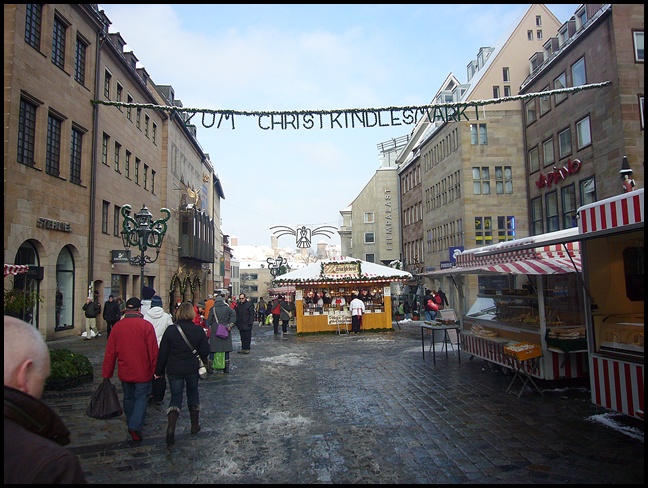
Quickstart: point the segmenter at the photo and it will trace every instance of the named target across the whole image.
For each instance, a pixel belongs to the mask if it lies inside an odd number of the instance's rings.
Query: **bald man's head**
[[[45,381],[50,373],[50,365],[49,350],[40,332],[33,326],[19,319],[4,315],[4,385],[17,389],[36,398],[41,398]]]

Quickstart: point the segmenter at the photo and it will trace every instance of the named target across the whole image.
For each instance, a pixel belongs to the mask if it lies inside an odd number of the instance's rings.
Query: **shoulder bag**
[[[192,351],[192,353],[196,355],[199,363],[198,373],[201,380],[207,380],[208,376],[207,368],[198,354],[196,349],[191,345],[183,331],[180,326],[176,324],[176,327],[186,343]]]
[[[229,329],[228,331],[227,325],[218,323],[217,329],[215,333],[216,337],[223,339],[227,338],[229,334]]]

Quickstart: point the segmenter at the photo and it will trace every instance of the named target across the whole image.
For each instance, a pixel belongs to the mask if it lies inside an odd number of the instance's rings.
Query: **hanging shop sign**
[[[346,278],[360,278],[360,263],[355,262],[347,263],[342,263],[328,263],[322,264],[322,277],[335,279]]]

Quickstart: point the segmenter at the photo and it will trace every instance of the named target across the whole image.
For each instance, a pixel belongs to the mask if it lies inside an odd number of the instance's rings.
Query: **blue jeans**
[[[425,319],[429,321],[434,320],[437,314],[437,312],[432,310],[425,310]]]
[[[169,403],[169,410],[180,410],[182,406],[183,394],[184,388],[186,383],[187,403],[189,407],[197,405],[200,405],[198,385],[199,383],[199,377],[198,373],[191,373],[193,374],[173,375],[167,375],[168,379],[171,396]]]
[[[144,425],[149,396],[152,388],[152,381],[142,383],[122,382],[123,394],[123,408],[129,430],[135,430],[141,434]]]

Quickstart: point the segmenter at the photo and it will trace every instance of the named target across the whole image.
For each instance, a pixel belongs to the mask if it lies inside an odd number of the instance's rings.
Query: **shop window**
[[[497,230],[499,242],[503,242],[513,240],[515,239],[515,216],[497,216],[498,226]]]
[[[596,202],[597,200],[596,195],[596,191],[595,178],[591,177],[584,180],[580,182],[581,206]]]
[[[492,244],[492,234],[493,228],[492,217],[475,217],[475,227],[476,243],[478,246],[482,246]]]
[[[638,247],[628,247],[623,250],[623,260],[627,298],[631,301],[644,301],[645,294],[644,289],[644,246]]]
[[[73,300],[74,294],[75,272],[73,256],[67,246],[60,250],[57,260],[56,267],[56,290],[53,302],[55,305],[55,330],[64,330],[74,328],[74,312]]]

